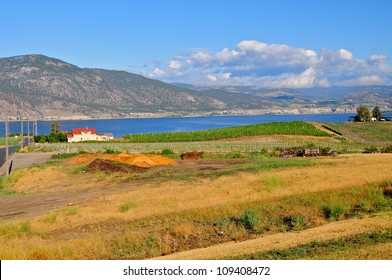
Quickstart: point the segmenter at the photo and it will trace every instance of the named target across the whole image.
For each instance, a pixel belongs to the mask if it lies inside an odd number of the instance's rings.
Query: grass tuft
[[[137,198],[133,197],[132,198],[128,200],[119,206],[119,211],[122,213],[124,213],[128,211],[133,208],[135,208],[138,204],[139,203]]]

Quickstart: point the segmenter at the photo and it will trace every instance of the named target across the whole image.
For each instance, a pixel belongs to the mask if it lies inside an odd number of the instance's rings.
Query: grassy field
[[[13,137],[10,137],[9,140],[9,146],[17,145],[19,141]],[[4,147],[6,145],[5,141],[5,137],[0,137],[0,147]]]
[[[326,125],[341,133],[345,137],[350,140],[359,142],[359,143],[367,145],[379,146],[388,146],[392,145],[392,122],[370,122],[362,123],[350,122],[345,123],[330,123]]]
[[[94,152],[110,150],[132,153],[142,152],[144,153],[157,152],[169,149],[179,153],[187,151],[197,151],[227,153],[233,152],[248,153],[270,151],[293,147],[316,147],[330,149],[342,153],[354,153],[363,152],[368,146],[383,147],[392,146],[391,131],[392,123],[388,122],[356,123],[329,123],[324,125],[341,134],[336,134],[332,131],[327,132],[319,129],[323,124],[311,124],[299,122],[287,123],[265,124],[197,132],[172,133],[137,135],[132,135],[133,141],[142,143],[135,143],[127,141],[122,141],[86,143],[68,143],[36,144],[35,150],[44,151],[85,151]],[[228,132],[233,129],[232,135]],[[211,140],[216,138],[220,140]]]
[[[144,259],[148,258],[197,259],[392,259],[391,231],[392,227],[392,175],[390,171],[392,153],[360,154],[370,145],[380,146],[389,145],[390,130],[386,123],[356,124],[326,124],[340,134],[330,134],[315,128],[312,124],[295,123],[301,135],[294,135],[294,122],[286,126],[274,125],[275,133],[265,127],[254,135],[245,135],[244,131],[255,131],[258,126],[235,128],[242,132],[234,138],[216,140],[206,139],[207,132],[201,133],[203,141],[138,143],[111,142],[103,143],[39,144],[33,149],[73,151],[70,155],[53,157],[51,162],[17,170],[9,177],[0,179],[0,259]],[[103,152],[151,152],[167,155],[177,160],[177,165],[157,166],[138,172],[123,173],[101,170],[89,173],[86,165],[68,165],[67,160],[78,155],[77,151]],[[277,154],[283,147],[326,147],[343,153],[336,157],[294,158],[278,158]],[[203,160],[180,161],[180,152],[193,150],[205,152]],[[285,135],[279,135],[276,126],[280,128]],[[169,136],[163,133],[161,140]],[[210,135],[218,134],[218,129]]]
[[[387,215],[392,206],[390,165],[392,154],[367,154],[341,156],[336,158],[300,159],[249,158],[235,161],[231,159],[209,159],[156,168],[140,174],[95,173],[91,174],[83,173],[79,166],[67,166],[60,160],[16,172],[4,184],[4,188],[17,192],[1,202],[0,208],[3,212],[18,203],[26,214],[10,216],[0,221],[0,259],[143,259],[187,251],[235,241],[239,245],[250,240],[294,232],[301,232],[329,225],[332,229],[336,223],[347,221],[363,221],[376,215],[384,218],[373,220],[365,229],[372,229],[386,219],[391,221],[391,217]],[[42,200],[50,197],[50,201],[59,201],[58,205],[38,211],[28,208],[35,201],[42,206]],[[306,238],[298,246],[308,246],[314,241]],[[376,244],[389,244],[381,234]],[[367,176],[370,162],[373,168],[372,177]],[[354,251],[374,244],[365,242]],[[359,226],[349,226],[352,234]],[[252,258],[245,254],[243,258]]]

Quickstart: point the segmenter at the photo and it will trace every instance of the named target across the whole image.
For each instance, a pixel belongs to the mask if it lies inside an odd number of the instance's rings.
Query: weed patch
[[[337,204],[330,204],[322,206],[322,209],[327,219],[331,219],[338,220],[345,212],[346,211],[346,207],[343,205],[339,203],[335,203]]]
[[[246,229],[254,230],[259,226],[260,220],[260,219],[256,212],[252,210],[246,209],[244,211],[238,219],[238,222],[243,225]]]
[[[125,202],[119,206],[119,211],[122,213],[126,212],[133,208],[135,208],[138,204],[138,199],[134,197]]]

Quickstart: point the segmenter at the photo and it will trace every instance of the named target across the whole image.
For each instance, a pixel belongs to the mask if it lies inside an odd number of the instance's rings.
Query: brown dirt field
[[[237,203],[278,199],[292,195],[310,193],[382,181],[392,179],[390,164],[392,160],[392,154],[363,154],[342,156],[335,158],[317,159],[333,163],[328,165],[299,168],[273,170],[257,173],[238,173],[232,176],[228,175],[212,180],[208,178],[194,179],[188,182],[169,179],[160,180],[159,172],[168,173],[188,173],[221,169],[232,165],[245,163],[245,160],[202,159],[195,161],[180,161],[178,165],[156,166],[156,176],[141,180],[122,182],[109,175],[97,176],[90,174],[70,174],[64,171],[59,167],[51,167],[45,170],[30,171],[28,176],[21,176],[14,185],[13,189],[28,193],[0,199],[0,217],[34,216],[71,203],[90,202],[85,210],[100,215],[102,220],[110,215],[115,216],[119,215],[117,208],[112,206],[114,202],[123,199],[127,194],[139,197],[140,202],[132,211],[122,214],[122,217],[133,219],[150,215],[167,213],[205,207],[209,207],[231,203]],[[264,177],[277,177],[282,179],[283,185],[269,191],[263,182]],[[104,196],[109,200],[113,202],[104,204],[94,199]],[[47,196],[51,201],[43,209],[41,203]],[[370,162],[372,167],[371,177],[369,173],[369,168]],[[37,196],[33,193],[42,193]]]
[[[247,254],[273,250],[281,250],[316,241],[324,241],[338,239],[342,237],[363,233],[371,233],[387,229],[392,227],[392,216],[384,215],[386,216],[377,216],[360,219],[353,219],[342,221],[329,223],[320,227],[305,230],[298,232],[281,233],[240,242],[231,242],[205,248],[192,250],[173,254],[161,257],[155,258],[154,259],[162,260],[166,259],[171,260],[192,260],[227,259]]]
[[[133,172],[142,172],[146,170],[146,168],[141,167],[134,165],[127,164],[115,161],[97,158],[86,167],[88,168],[84,171],[88,173],[93,173],[98,171],[109,172],[120,172],[124,173]]]
[[[14,173],[18,181],[13,185],[12,189],[25,194],[21,195],[16,195],[8,197],[0,197],[0,219],[9,219],[19,217],[34,217],[51,211],[54,209],[71,204],[90,203],[97,201],[102,197],[119,196],[124,196],[123,192],[135,191],[143,193],[145,191],[137,189],[143,186],[148,186],[154,183],[155,178],[126,183],[112,182],[112,176],[98,177],[87,173],[75,174],[71,174],[65,170],[60,166],[51,166],[44,169],[34,168],[26,170],[19,170]],[[221,169],[236,164],[244,164],[245,160],[224,160],[207,159],[203,160],[182,162],[181,160],[178,165],[154,166],[153,168],[157,170],[157,176],[159,176],[159,172],[190,172],[204,170],[214,170]],[[82,157],[72,162],[81,162],[86,159],[90,160],[92,157]],[[129,165],[130,170],[137,169],[141,171],[145,168]],[[147,196],[151,194],[147,191]]]

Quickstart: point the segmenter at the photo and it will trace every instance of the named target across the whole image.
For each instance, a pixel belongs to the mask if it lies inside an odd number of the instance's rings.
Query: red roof
[[[92,134],[96,134],[96,129],[94,128],[74,128],[72,129],[72,133],[73,135],[77,134],[81,134],[83,132],[90,132]]]

